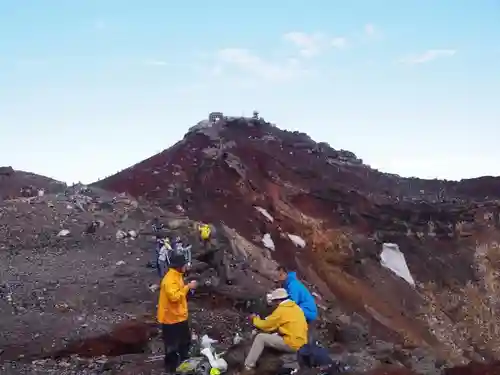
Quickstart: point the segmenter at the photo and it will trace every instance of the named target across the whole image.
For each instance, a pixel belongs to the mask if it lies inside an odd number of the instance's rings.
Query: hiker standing
[[[251,375],[255,374],[255,366],[265,347],[269,347],[282,352],[291,353],[296,353],[301,347],[307,343],[307,333],[308,327],[303,313],[299,306],[289,298],[288,292],[284,288],[279,288],[270,293],[269,298],[269,302],[277,306],[270,316],[263,319],[255,315],[251,315],[252,324],[257,328],[265,332],[257,334],[254,339],[252,346],[245,360],[245,371],[240,375]]]
[[[188,322],[188,314],[187,295],[189,291],[194,289],[198,286],[196,281],[192,281],[187,284],[184,283],[183,277],[187,267],[187,263],[185,257],[179,254],[175,254],[170,260],[170,268],[162,280],[161,285],[158,305],[157,318],[162,327],[162,335],[165,348],[165,365],[167,372],[174,372],[178,365],[183,361],[187,359],[191,344],[191,335]]]
[[[160,252],[165,241],[166,237],[165,235],[161,233],[164,229],[164,225],[160,222],[158,218],[154,218],[151,225],[153,233],[154,234],[156,239],[155,246],[155,257],[153,263],[154,266],[156,267],[161,279],[163,276],[161,273],[161,269],[159,261]]]
[[[167,237],[166,237],[159,241],[158,247],[159,246],[160,247],[158,252],[157,253],[157,268],[160,279],[164,279],[163,278],[168,270],[168,257],[169,251],[170,253],[172,249],[169,241]]]

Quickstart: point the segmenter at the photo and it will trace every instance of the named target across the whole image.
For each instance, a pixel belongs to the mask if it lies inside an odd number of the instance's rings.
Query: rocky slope
[[[327,144],[317,144],[303,134],[284,132],[260,120],[236,119],[211,126],[204,122],[195,127],[174,147],[92,186],[68,186],[39,176],[0,167],[0,192],[6,192],[0,208],[0,374],[161,374],[161,344],[154,321],[158,279],[154,270],[146,266],[153,256],[151,221],[158,216],[170,234],[180,235],[193,245],[193,276],[203,285],[189,298],[193,332],[218,338],[233,372],[241,365],[249,340],[236,347],[231,345],[235,331],[249,339],[248,313],[262,311],[262,295],[272,287],[277,262],[297,268],[313,289],[322,311],[317,333],[335,357],[358,374],[427,375],[498,374],[497,301],[497,250],[499,211],[496,201],[498,179],[490,178],[451,182],[404,179],[370,169],[350,152],[333,150]],[[399,276],[379,263],[384,242],[397,244],[407,260],[409,275],[399,263]],[[211,221],[216,234],[208,250],[201,246],[196,235],[196,220]],[[260,365],[259,375],[273,375],[282,361],[269,353]],[[394,246],[386,246],[383,258],[389,266],[398,254]],[[472,360],[491,364],[451,368]]]
[[[65,188],[65,184],[47,177],[28,172],[15,170],[9,166],[0,166],[0,201],[4,199],[19,197],[31,197],[43,192],[58,192]]]
[[[366,346],[375,338],[391,344],[392,352],[419,348],[434,355],[440,364],[459,365],[472,361],[492,361],[499,358],[498,306],[499,302],[498,251],[500,236],[500,178],[487,177],[457,182],[408,178],[382,173],[365,165],[352,153],[333,149],[324,143],[316,143],[305,134],[283,131],[261,120],[227,119],[213,124],[202,122],[191,129],[182,140],[169,149],[96,184],[100,187],[157,202],[163,208],[183,213],[194,219],[223,224],[255,245],[268,247],[266,256],[278,262],[298,269],[303,276],[316,287],[324,307],[323,314],[333,321],[330,338],[342,346],[344,338],[335,330],[341,327],[367,327],[368,332],[355,331],[356,342]],[[396,244],[406,260],[414,285],[379,263],[383,244]],[[387,251],[395,256],[398,250]]]
[[[196,234],[196,222],[140,200],[121,194],[117,195],[94,187],[75,186],[56,194],[8,199],[0,204],[0,373],[8,374],[162,374],[161,356],[162,347],[154,321],[158,279],[154,270],[146,266],[153,254],[149,228],[153,218],[160,216],[170,234],[179,234],[193,245],[193,271],[190,277],[198,278],[202,285],[190,299],[192,329],[197,335],[207,334],[220,340],[220,348],[231,348],[227,356],[233,371],[241,365],[247,346],[231,347],[233,336],[237,331],[247,338],[251,330],[246,319],[250,311],[261,312],[262,297],[273,285],[272,279],[276,264],[263,249],[253,245],[227,226],[215,224],[215,236],[208,250],[199,245]],[[355,370],[364,371],[388,362],[399,364],[403,361],[420,370],[436,367],[434,358],[408,348],[396,347],[387,342],[366,337],[366,331],[355,315],[346,314],[327,301],[322,301],[323,306],[331,311],[323,317],[320,330],[325,343],[332,342],[332,332],[341,344],[330,345],[338,359],[348,363]],[[262,375],[273,374],[281,362],[271,355],[260,370]]]
[[[211,255],[203,252],[195,233],[196,223],[125,195],[117,195],[95,188],[75,186],[56,194],[47,193],[42,196],[13,198],[0,202],[0,333],[0,374],[162,374],[159,356],[162,347],[154,320],[156,309],[158,279],[155,270],[147,267],[154,255],[153,238],[149,229],[153,218],[161,217],[169,232],[179,234],[193,244],[194,265],[192,277],[198,277],[205,283],[190,300],[194,332],[208,334],[228,344],[236,331],[249,331],[245,316],[233,306],[238,303],[244,307],[262,295],[268,288],[263,285],[267,282],[254,271],[251,262],[245,272],[245,278],[253,280],[251,290],[245,288],[244,280],[233,287],[218,286],[219,281]],[[214,246],[230,246],[222,227],[220,237],[214,239]]]

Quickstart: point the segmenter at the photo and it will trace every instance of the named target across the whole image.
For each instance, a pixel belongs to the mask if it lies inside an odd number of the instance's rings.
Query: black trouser
[[[311,344],[315,343],[317,340],[315,329],[316,322],[314,319],[313,321],[307,320],[308,326],[308,343]]]
[[[185,360],[189,357],[189,353],[191,342],[191,335],[188,322],[187,320],[183,322],[172,324],[162,324],[162,335],[165,348],[165,366],[167,371],[173,372],[181,362]]]

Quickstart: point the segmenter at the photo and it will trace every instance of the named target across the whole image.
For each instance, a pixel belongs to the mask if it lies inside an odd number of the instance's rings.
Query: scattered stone
[[[59,237],[64,237],[70,234],[70,231],[66,229],[64,229],[60,231],[57,235]]]
[[[438,374],[442,367],[461,364],[472,358],[486,362],[498,357],[499,332],[488,328],[497,324],[497,258],[500,223],[500,188],[495,177],[457,182],[407,179],[373,170],[352,153],[315,142],[303,133],[282,131],[261,119],[222,117],[194,130],[175,146],[175,154],[170,150],[91,186],[79,184],[71,187],[22,172],[0,172],[0,257],[2,285],[0,291],[1,373],[41,374],[161,373],[162,344],[154,317],[158,298],[159,279],[156,271],[142,266],[155,258],[155,243],[147,231],[155,217],[165,222],[164,234],[178,237],[192,245],[192,268],[187,277],[199,280],[199,288],[188,296],[193,329],[199,336],[210,335],[240,367],[245,350],[231,350],[236,331],[243,339],[235,345],[248,349],[250,332],[247,315],[254,311],[264,316],[269,309],[262,297],[274,286],[277,261],[296,271],[307,286],[322,298],[315,333],[338,360],[346,362],[355,371],[370,371],[374,374]],[[417,288],[385,269],[379,262],[381,244],[398,243],[411,277],[419,281]],[[275,374],[283,359],[267,352],[258,371],[260,375]],[[210,242],[201,243],[195,226],[198,221],[211,222],[214,228]],[[133,192],[138,199],[99,188]],[[147,362],[158,354],[160,361]],[[67,234],[55,236],[63,228]]]

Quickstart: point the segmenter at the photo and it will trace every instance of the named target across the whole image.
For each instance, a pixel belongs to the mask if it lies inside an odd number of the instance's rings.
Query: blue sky
[[[169,147],[183,136],[189,127],[218,109],[230,115],[247,114],[258,108],[262,116],[283,128],[305,131],[317,140],[329,142],[333,147],[351,150],[374,167],[405,176],[458,179],[483,175],[500,175],[500,3],[496,0],[467,1],[463,0],[362,0],[338,1],[290,0],[238,2],[225,0],[181,2],[162,0],[137,1],[97,0],[29,0],[0,2],[0,164],[51,176],[69,182],[89,182],[113,173]]]

